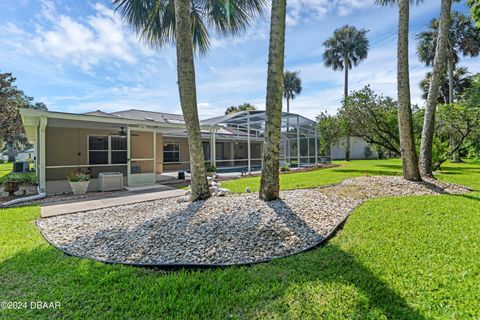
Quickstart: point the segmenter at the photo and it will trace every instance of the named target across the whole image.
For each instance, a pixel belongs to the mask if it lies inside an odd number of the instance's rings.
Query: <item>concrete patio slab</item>
[[[163,186],[154,190],[144,190],[147,192],[122,192],[117,195],[109,195],[108,197],[97,199],[85,199],[62,202],[42,204],[41,209],[41,217],[44,218],[73,213],[100,209],[125,205],[148,201],[180,196],[185,195],[185,190],[176,189],[167,186]]]

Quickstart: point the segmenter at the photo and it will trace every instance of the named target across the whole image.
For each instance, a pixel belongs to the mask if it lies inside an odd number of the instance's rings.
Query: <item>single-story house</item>
[[[16,161],[33,161],[34,159],[34,149],[32,148],[28,148],[30,149],[25,149],[18,152],[16,159]]]
[[[27,137],[34,146],[35,169],[40,189],[48,194],[70,192],[66,176],[71,173],[80,170],[90,173],[91,177],[89,191],[99,190],[98,175],[103,172],[120,172],[124,175],[124,186],[136,186],[154,184],[160,180],[163,172],[186,170],[190,167],[188,143],[184,120],[182,115],[147,111],[134,109],[108,113],[99,110],[80,114],[29,109],[22,109],[21,114]],[[261,166],[263,147],[263,134],[265,118],[265,111],[245,111],[201,121],[201,133],[203,142],[205,159],[220,168],[235,168],[247,172]],[[315,164],[319,160],[315,126],[316,122],[296,114],[284,113],[282,117],[282,161],[297,165]]]
[[[378,153],[373,149],[371,145],[366,142],[362,137],[352,136],[350,139],[350,159],[354,160],[369,159],[378,159]],[[338,144],[332,145],[331,150],[331,156],[332,160],[345,160],[346,150],[346,139],[342,139]]]

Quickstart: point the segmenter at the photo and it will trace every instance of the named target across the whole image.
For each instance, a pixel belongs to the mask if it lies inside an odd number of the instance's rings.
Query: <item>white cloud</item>
[[[136,62],[134,45],[136,45],[132,38],[125,30],[120,17],[112,10],[99,3],[94,4],[95,15],[87,16],[84,21],[75,20],[68,16],[64,15],[57,15],[53,6],[50,2],[43,1],[49,5],[45,6],[41,13],[44,18],[52,22],[47,28],[39,25],[37,26],[33,40],[34,48],[42,55],[47,56],[57,59],[67,61],[79,66],[84,70],[90,70],[92,66],[106,59],[113,59],[131,63]]]
[[[305,22],[309,20],[317,21],[322,19],[326,14],[335,14],[343,17],[351,14],[354,10],[368,7],[374,5],[375,0],[292,0],[288,2],[287,19],[287,25],[293,26],[297,24],[301,21]]]

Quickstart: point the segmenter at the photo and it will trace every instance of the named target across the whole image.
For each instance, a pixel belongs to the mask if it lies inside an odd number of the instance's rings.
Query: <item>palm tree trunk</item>
[[[289,116],[288,114],[287,121],[286,133],[287,141],[287,149],[288,159],[288,163],[290,163],[290,141],[288,136],[289,128]],[[290,99],[287,95],[287,113],[289,113],[289,101]]]
[[[17,154],[16,149],[14,143],[10,141],[11,142],[7,142],[6,147],[7,145],[8,161],[9,162],[14,162]]]
[[[347,102],[348,94],[348,90],[349,68],[348,57],[346,57],[344,61],[345,74],[344,77],[344,106]],[[350,130],[349,123],[347,123],[346,133],[345,150],[345,159],[346,161],[350,161],[350,147],[351,143]]]
[[[421,181],[414,140],[413,129],[412,115],[410,97],[409,68],[408,46],[409,26],[409,0],[399,0],[399,16],[398,37],[397,60],[398,58],[397,73],[398,107],[398,114],[399,130],[401,153],[403,168],[403,175],[405,179],[412,181]]]
[[[449,55],[447,64],[448,66],[448,70],[449,90],[449,102],[450,104],[454,102],[454,73],[455,65],[454,67],[453,57],[450,56],[452,55]]]
[[[204,159],[197,105],[193,46],[192,41],[190,15],[190,0],[175,0],[176,34],[177,70],[180,100],[188,136],[190,159],[192,200],[194,201],[208,198],[210,196]]]
[[[261,177],[259,198],[267,201],[274,200],[279,198],[279,155],[281,131],[282,90],[284,62],[285,38],[286,0],[272,0],[270,35],[267,85],[265,138],[262,173]]]
[[[434,132],[435,116],[438,98],[440,83],[444,70],[445,63],[447,56],[448,34],[450,26],[450,16],[452,0],[442,0],[441,9],[441,15],[435,56],[433,65],[433,69],[428,93],[423,126],[420,151],[420,160],[419,162],[421,175],[433,177],[432,158],[433,138]]]

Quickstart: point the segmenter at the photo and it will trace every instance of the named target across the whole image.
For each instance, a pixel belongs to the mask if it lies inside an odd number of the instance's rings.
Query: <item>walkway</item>
[[[153,189],[143,189],[136,191],[114,193],[114,194],[98,199],[84,199],[61,202],[42,204],[41,209],[41,217],[44,218],[61,215],[106,208],[119,206],[173,197],[185,195],[185,190],[176,189],[166,186],[158,186]]]

